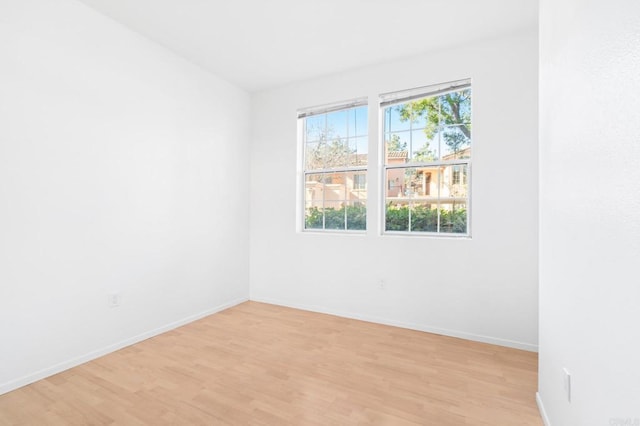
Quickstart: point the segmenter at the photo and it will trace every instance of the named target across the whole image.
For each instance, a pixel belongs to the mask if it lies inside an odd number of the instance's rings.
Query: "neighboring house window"
[[[439,85],[381,95],[381,106],[383,110],[384,160],[384,173],[387,189],[384,194],[384,228],[386,232],[470,235],[469,224],[471,148],[471,80],[461,80]]]
[[[366,188],[366,175],[364,174],[356,174],[352,177],[354,177],[353,184],[353,189],[356,190],[365,190]]]
[[[303,192],[304,214],[303,229],[308,230],[326,230],[361,231],[366,229],[366,177],[368,162],[368,133],[367,100],[363,98],[346,103],[306,109],[298,112],[298,117],[301,122],[301,138],[303,157]]]
[[[451,184],[454,185],[465,184],[466,182],[466,170],[460,166],[456,165],[457,166],[453,166],[452,176],[452,180]]]

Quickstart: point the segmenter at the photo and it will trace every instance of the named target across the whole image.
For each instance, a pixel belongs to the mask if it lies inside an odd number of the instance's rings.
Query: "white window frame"
[[[335,167],[308,170],[306,167],[306,151],[307,147],[306,134],[306,118],[318,115],[328,114],[332,112],[343,111],[367,106],[367,123],[369,122],[370,116],[368,97],[361,97],[345,101],[313,107],[299,109],[297,113],[298,121],[298,138],[299,156],[298,154],[299,174],[298,183],[299,187],[297,204],[299,211],[298,215],[297,228],[298,232],[311,233],[341,233],[366,234],[369,221],[366,220],[365,229],[360,230],[350,229],[346,228],[348,226],[345,218],[345,229],[326,229],[323,216],[323,228],[306,228],[306,176],[314,174],[322,174],[350,172],[361,172],[367,175],[369,168],[369,160],[366,165]],[[367,134],[362,136],[369,138],[369,130],[367,125]],[[345,190],[349,190],[348,189],[345,182]],[[368,194],[368,188],[365,189]]]
[[[469,159],[442,160],[423,162],[411,161],[395,165],[389,165],[386,157],[385,136],[385,112],[386,108],[416,100],[443,95],[449,93],[472,88],[471,79],[463,79],[444,83],[382,94],[379,97],[379,133],[378,154],[379,158],[378,165],[380,173],[380,190],[378,194],[380,210],[380,220],[379,224],[382,235],[419,236],[457,238],[471,238],[472,184],[472,161],[473,153]],[[466,233],[436,232],[414,231],[410,229],[411,220],[409,220],[409,231],[386,231],[387,180],[388,171],[395,169],[426,168],[436,168],[460,165],[466,166],[467,195],[466,200]],[[440,226],[440,184],[438,184],[438,229]],[[473,117],[473,105],[470,111]],[[443,175],[438,178],[443,180]],[[462,180],[462,170],[460,174]]]

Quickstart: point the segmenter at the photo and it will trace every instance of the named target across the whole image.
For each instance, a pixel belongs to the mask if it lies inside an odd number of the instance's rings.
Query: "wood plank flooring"
[[[9,393],[0,397],[0,425],[374,425],[507,425],[542,425],[535,402],[537,383],[537,354],[491,345],[254,302],[248,302]]]

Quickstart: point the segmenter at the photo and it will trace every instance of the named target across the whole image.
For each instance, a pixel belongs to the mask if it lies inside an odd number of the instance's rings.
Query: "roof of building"
[[[388,152],[387,153],[387,158],[407,158],[408,156],[408,152],[406,151],[390,151]]]

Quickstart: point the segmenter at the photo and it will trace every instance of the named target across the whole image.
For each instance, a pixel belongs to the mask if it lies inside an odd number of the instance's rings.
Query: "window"
[[[452,180],[451,184],[454,185],[465,184],[466,182],[466,170],[456,165],[457,166],[453,166],[452,176]]]
[[[366,207],[367,193],[366,176],[368,161],[368,132],[367,99],[362,98],[351,102],[298,111],[298,117],[301,123],[301,133],[303,156],[303,177],[304,229],[320,231],[330,230],[343,231],[366,231]]]
[[[383,145],[384,176],[387,183],[384,195],[384,231],[389,232],[412,233],[428,233],[440,235],[469,235],[469,184],[471,161],[471,80],[461,80],[435,86],[381,95],[381,107],[383,111]]]
[[[366,188],[366,175],[364,174],[357,174],[355,175],[354,176],[353,185],[353,189],[356,190],[365,190]]]

